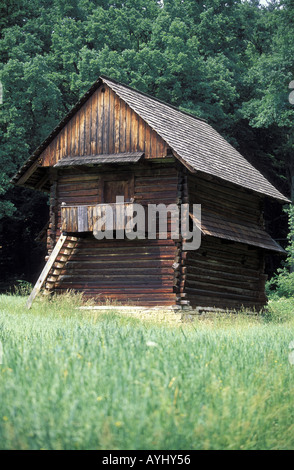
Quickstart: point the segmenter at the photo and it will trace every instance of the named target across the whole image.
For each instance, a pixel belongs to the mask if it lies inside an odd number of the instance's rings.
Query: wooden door
[[[105,182],[104,180],[103,201],[105,203],[115,203],[116,201],[116,196],[124,196],[124,198],[125,202],[129,202],[131,197],[132,197],[131,192],[131,187],[130,180],[106,180]]]

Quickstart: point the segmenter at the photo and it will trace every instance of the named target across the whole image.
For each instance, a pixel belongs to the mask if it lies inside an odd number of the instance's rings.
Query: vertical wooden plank
[[[77,206],[77,232],[83,232],[83,212],[83,206]]]
[[[70,145],[69,143],[70,149],[70,155],[73,156],[74,154],[74,133],[75,129],[74,120],[75,116],[73,116],[70,121]]]
[[[66,229],[65,211],[66,208],[61,208],[61,231],[65,231]]]
[[[61,143],[61,158],[63,158],[66,154],[66,127],[64,127],[61,132],[62,136]]]
[[[82,205],[84,206],[78,206],[77,209],[77,217],[78,221],[77,226],[77,231],[80,232],[84,232],[88,231],[88,209],[86,205]]]
[[[42,166],[49,166],[50,162],[50,144],[42,153],[40,157],[42,158]]]
[[[115,128],[114,145],[114,149],[115,153],[119,153],[120,135],[120,100],[116,95],[115,98]]]
[[[73,217],[73,232],[77,232],[78,228],[78,212],[77,207],[73,207],[72,209]]]
[[[56,150],[57,142],[55,137],[51,144],[50,162],[50,166],[53,166],[56,162]]]
[[[50,145],[48,149],[48,159],[47,157],[48,166],[51,166],[53,162],[54,156],[54,140]]]
[[[90,155],[91,153],[91,98],[90,100],[89,98],[85,104],[85,141],[84,148],[85,146],[84,154],[86,155]]]
[[[139,124],[138,122],[139,128],[138,133],[139,131],[138,138],[139,142],[138,143],[138,150],[143,151],[144,151],[145,143],[145,133],[146,123],[140,117],[139,120]]]
[[[160,157],[163,157],[167,155],[167,145],[165,141],[163,139],[159,138],[158,143],[158,153]]]
[[[127,104],[126,107],[126,147],[125,145],[126,150],[124,151],[129,152],[131,151],[131,110],[129,106]]]
[[[75,147],[75,155],[83,155],[83,147],[81,143],[81,137],[83,134],[83,130],[81,127],[80,119],[81,111],[81,110],[76,114],[75,127],[75,133],[74,137]]]
[[[120,101],[120,141],[119,146],[120,152],[125,152],[126,144],[126,104],[122,101]]]
[[[56,162],[58,162],[61,158],[61,133],[59,133],[56,138],[57,138],[57,143],[56,158]]]
[[[157,135],[154,130],[151,130],[151,153],[150,157],[152,158],[156,158],[157,156]]]
[[[66,227],[67,231],[71,231],[72,229],[72,225],[71,208],[69,207],[67,208],[66,223]]]
[[[93,231],[93,211],[95,206],[86,206],[87,210],[88,229],[89,231]]]
[[[72,118],[71,136],[71,154],[74,156],[76,153],[76,138],[77,132],[76,128],[77,118],[77,114],[75,114]]]
[[[61,130],[58,135],[59,146],[58,159],[59,161],[62,157],[63,141],[63,134]]]
[[[99,152],[98,145],[98,135],[99,117],[99,111],[98,107],[99,99],[99,90],[96,90],[95,94],[96,96],[96,108],[95,112],[96,116],[96,133],[95,137],[96,143],[96,154],[100,153]]]
[[[101,154],[103,150],[103,93],[101,93],[101,88],[99,88],[98,93],[97,109],[98,115],[98,119],[97,140],[97,154]]]
[[[60,161],[62,157],[63,159],[64,153],[64,128],[60,131],[59,136],[60,134],[60,146],[59,159]]]
[[[85,230],[88,231],[89,231],[89,225],[88,214],[88,210],[87,206],[84,206],[84,210],[85,224]]]
[[[144,149],[145,153],[145,157],[148,158],[150,157],[151,149],[151,130],[150,126],[146,124],[145,135],[145,145]]]
[[[65,207],[63,208],[61,208],[61,229],[62,231],[66,231],[67,225],[67,213],[68,209]]]
[[[137,151],[138,149],[138,118],[136,113],[132,110],[131,115],[131,151]]]
[[[68,135],[67,138],[67,142],[68,156],[71,156],[72,154],[72,146],[71,148],[72,140],[72,136],[71,138],[72,130],[72,118],[71,118],[67,126]]]
[[[67,151],[66,149],[67,156],[70,156],[71,154],[71,124],[72,120],[71,118],[66,127],[67,133]]]
[[[104,116],[103,137],[103,153],[107,154],[108,153],[109,153],[108,149],[109,137],[109,89],[106,85],[104,89],[105,90],[103,94],[104,94],[103,104]]]
[[[109,120],[108,139],[108,150],[110,154],[115,152],[114,151],[114,93],[110,88],[109,91]]]
[[[67,219],[67,230],[68,232],[72,231],[72,217],[71,208],[68,208]]]
[[[69,208],[66,208],[66,230],[70,230],[71,228],[70,224],[71,218],[71,208],[67,207]]]
[[[114,151],[114,93],[110,88],[109,91],[109,120],[108,139],[108,149],[110,154],[115,152]]]
[[[75,121],[74,116],[71,120],[71,145],[70,143],[71,147],[71,156],[73,156],[75,151],[74,144],[75,128]]]
[[[63,130],[64,132],[64,145],[63,156],[67,156],[68,155],[67,152],[67,129],[68,123]]]
[[[97,105],[98,97],[97,90],[92,96],[91,121],[91,154],[94,155],[97,153]]]
[[[85,104],[80,110],[78,114],[79,116],[79,128],[80,132],[79,145],[79,153],[76,153],[76,155],[84,155],[85,153]]]
[[[157,134],[156,136],[156,155],[157,157],[161,157],[162,156],[161,145],[161,139]]]
[[[66,125],[62,130],[62,132],[61,130],[63,136],[62,143],[62,148],[61,157],[62,159],[65,155],[66,157],[66,139],[67,135],[66,130]]]

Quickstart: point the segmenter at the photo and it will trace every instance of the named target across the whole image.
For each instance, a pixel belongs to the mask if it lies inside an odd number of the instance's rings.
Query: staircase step
[[[65,234],[61,233],[61,234],[54,248],[50,254],[45,258],[46,262],[45,266],[40,275],[31,293],[27,302],[27,308],[30,308],[33,301],[36,296],[40,291],[43,285],[45,284],[45,289],[50,290],[54,288],[54,285],[60,276],[61,271],[63,267],[72,253],[78,239],[77,237],[69,237]],[[62,247],[66,244],[65,248]]]

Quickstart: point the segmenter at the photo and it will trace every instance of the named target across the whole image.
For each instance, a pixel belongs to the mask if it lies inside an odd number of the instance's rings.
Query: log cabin
[[[264,262],[266,253],[284,254],[284,250],[265,230],[263,209],[266,198],[285,204],[290,201],[282,194],[208,123],[157,99],[102,75],[70,111],[19,170],[12,180],[14,184],[48,192],[50,196],[50,218],[47,233],[47,263],[35,287],[34,296],[43,284],[47,291],[61,293],[70,289],[78,292],[100,304],[115,301],[124,305],[189,307],[217,308],[233,310],[244,307],[259,310],[266,304]],[[190,223],[201,231],[201,246],[194,250],[186,250],[182,235],[175,239],[170,236],[171,226],[169,218],[166,238],[161,237],[159,230],[153,239],[138,237],[115,236],[111,239],[98,239],[93,235],[96,209],[108,204],[118,208],[116,196],[123,196],[126,204],[139,204],[146,208],[149,204],[201,205],[201,221],[197,223],[191,211]],[[114,227],[114,234],[122,227]]]

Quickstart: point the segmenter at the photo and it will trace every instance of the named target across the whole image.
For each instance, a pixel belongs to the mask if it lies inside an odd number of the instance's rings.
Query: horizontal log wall
[[[138,240],[134,241],[124,240],[115,240],[99,241],[89,235],[88,237],[80,240],[76,251],[67,263],[55,288],[58,293],[68,289],[83,292],[85,298],[92,298],[99,302],[104,303],[109,300],[125,304],[130,304],[151,306],[158,305],[171,305],[175,303],[175,296],[173,289],[174,272],[172,266],[175,255],[175,243],[171,240]]]
[[[204,177],[188,175],[188,189],[190,202],[197,204],[201,204],[203,210],[213,211],[220,215],[230,219],[231,221],[244,224],[249,223],[254,223],[258,225],[263,226],[262,212],[263,208],[262,198],[250,192],[243,189],[215,179],[209,179]]]
[[[42,162],[42,166],[52,166],[62,158],[68,156],[78,156],[140,151],[145,152],[145,158],[156,158],[166,156],[168,147],[161,137],[153,130],[123,101],[107,86],[103,85],[93,93],[93,94],[81,108],[70,120],[43,152],[40,156]]]
[[[251,249],[247,245],[235,243],[226,243],[219,239],[211,237],[203,237],[200,249],[195,251],[187,252],[184,261],[184,286],[185,298],[188,299],[193,307],[199,306],[229,308],[235,308],[243,306],[260,309],[266,302],[266,298],[264,292],[264,286],[266,277],[263,273],[263,255],[260,249]]]
[[[83,292],[86,298],[93,298],[98,302],[105,303],[106,300],[115,300],[121,303],[151,306],[158,305],[172,305],[176,303],[176,296],[174,288],[176,274],[172,266],[177,256],[177,242],[169,238],[165,240],[96,240],[91,233],[79,239],[76,249],[67,262],[55,287],[56,293],[69,289]],[[160,204],[158,203],[173,204],[177,202],[178,192],[178,173],[174,166],[168,166],[152,163],[113,171],[115,175],[119,173],[122,179],[132,171],[134,175],[134,196],[135,202],[145,205],[149,203]],[[104,177],[110,173],[98,172],[94,169],[89,169],[80,174],[78,170],[61,170],[58,175],[55,198],[58,202],[52,212],[58,214],[55,231],[51,231],[50,241],[54,233],[55,239],[59,236],[61,224],[61,202],[71,205],[93,204],[102,202],[102,186]],[[64,254],[60,253],[60,262]]]
[[[230,309],[243,307],[260,309],[266,302],[266,297],[264,291],[266,277],[264,273],[264,251],[241,243],[230,242],[213,237],[206,236],[202,238],[200,250],[183,252],[181,261],[183,272],[181,287],[181,300],[189,303],[194,307],[200,306],[226,308]],[[216,181],[189,175],[187,185],[190,203],[201,204],[202,214],[206,210],[215,211],[220,215],[242,224],[251,223],[263,225],[262,208],[260,198],[235,187]]]

